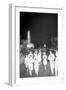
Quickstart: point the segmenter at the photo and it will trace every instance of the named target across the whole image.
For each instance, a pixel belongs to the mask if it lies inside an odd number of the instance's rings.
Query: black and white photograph
[[[62,8],[41,7],[39,6],[34,7],[26,6],[11,4],[10,7],[10,11],[9,26],[10,24],[9,29],[10,30],[9,37],[10,52],[9,65],[9,84],[13,86],[14,85],[31,85],[41,84],[48,83],[46,84],[57,82],[62,82],[64,78],[63,63],[64,58],[63,57],[63,22],[63,14],[64,12]]]
[[[32,12],[21,12],[19,13],[20,19],[20,36],[19,40],[20,38],[19,49],[20,49],[19,52],[19,59],[20,61],[19,66],[20,71],[19,75],[20,73],[20,78],[35,77],[47,77],[51,76],[53,77],[58,76],[58,14],[54,13],[48,13]]]

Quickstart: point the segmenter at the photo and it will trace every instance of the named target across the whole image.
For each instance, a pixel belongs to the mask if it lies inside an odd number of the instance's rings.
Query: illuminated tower
[[[27,48],[34,48],[34,44],[32,43],[31,42],[31,38],[30,31],[28,29],[27,36]]]
[[[28,29],[27,36],[27,42],[30,43],[31,43],[31,39],[30,32]]]

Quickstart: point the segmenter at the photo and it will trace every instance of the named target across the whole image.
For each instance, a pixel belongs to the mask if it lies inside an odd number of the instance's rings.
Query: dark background
[[[39,13],[25,12],[20,12],[20,42],[22,40],[26,40],[27,38],[27,31],[30,30],[31,32],[31,42],[35,44],[36,46],[37,42],[46,41],[44,42],[48,44],[49,47],[50,45],[50,39],[54,37],[58,37],[57,33],[58,35],[58,15],[57,14],[47,13]]]

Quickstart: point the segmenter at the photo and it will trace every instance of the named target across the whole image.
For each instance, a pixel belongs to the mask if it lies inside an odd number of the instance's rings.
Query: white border
[[[63,45],[62,40],[63,26],[62,28],[63,24],[63,11],[64,10],[55,8],[53,9],[54,8],[50,9],[52,8],[47,8],[33,7],[26,7],[22,6],[24,7],[20,6],[16,6],[15,5],[11,6],[13,7],[12,13],[13,11],[12,25],[13,29],[12,27],[12,37],[13,35],[12,40],[12,77],[13,75],[12,81],[12,85],[17,85],[15,84],[20,85],[24,85],[39,84],[37,83],[41,84],[48,83],[59,82],[63,81],[63,56],[62,49]],[[19,16],[20,18],[19,13],[20,11],[25,12],[25,11],[28,12],[35,12],[50,13],[57,13],[58,15],[58,47],[59,45],[58,50],[58,56],[59,60],[58,58],[59,62],[59,73],[58,77],[46,77],[32,78],[19,78],[19,42],[20,42],[19,38],[20,26],[19,28],[20,22]],[[16,44],[15,42],[16,40]],[[15,47],[16,45],[16,49]]]

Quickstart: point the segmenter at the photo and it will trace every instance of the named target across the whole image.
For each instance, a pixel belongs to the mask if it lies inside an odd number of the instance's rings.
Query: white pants
[[[54,72],[55,65],[54,61],[50,61],[50,65],[52,74],[53,76]]]
[[[38,62],[35,62],[34,65],[35,74],[38,76],[38,72],[39,66]]]
[[[43,64],[46,70],[47,60],[43,60]]]
[[[32,76],[33,64],[31,62],[28,67],[29,67],[29,72],[30,76]]]
[[[56,59],[55,64],[55,75],[58,76],[58,61]]]

